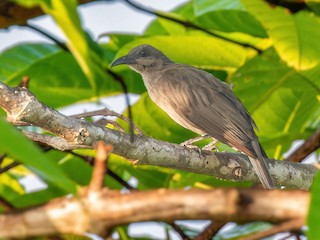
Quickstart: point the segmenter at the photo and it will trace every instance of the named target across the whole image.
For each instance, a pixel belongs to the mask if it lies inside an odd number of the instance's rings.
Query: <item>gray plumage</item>
[[[145,85],[152,100],[170,116],[176,122],[186,128],[199,134],[206,134],[211,136],[221,142],[234,147],[248,155],[252,165],[260,180],[265,188],[271,189],[275,187],[264,160],[267,157],[259,142],[254,130],[256,126],[253,120],[238,98],[234,94],[229,86],[212,75],[204,71],[188,65],[174,63],[160,51],[149,45],[141,45],[131,50],[127,55],[113,61],[112,66],[126,63],[129,67],[142,75]]]

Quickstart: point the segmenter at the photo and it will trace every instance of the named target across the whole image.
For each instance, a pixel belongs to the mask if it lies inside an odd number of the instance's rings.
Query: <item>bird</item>
[[[249,113],[241,102],[236,96],[229,85],[205,71],[189,65],[176,63],[171,60],[161,51],[148,44],[143,44],[131,49],[127,55],[118,58],[111,63],[111,67],[123,64],[127,65],[133,70],[141,75],[148,93],[153,102],[168,114],[172,119],[183,127],[201,135],[207,135],[221,142],[237,149],[248,156],[253,167],[262,184],[265,189],[272,189],[276,187],[270,174],[265,160],[267,156],[261,145],[255,132],[257,126]]]

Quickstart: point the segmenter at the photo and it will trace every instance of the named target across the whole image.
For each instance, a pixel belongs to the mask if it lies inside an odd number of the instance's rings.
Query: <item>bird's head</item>
[[[146,45],[141,45],[134,48],[126,55],[119,58],[114,61],[111,65],[111,67],[122,64],[126,64],[132,69],[140,73],[151,71],[161,70],[163,66],[173,62],[168,58],[162,52],[155,48],[149,45],[144,44]]]

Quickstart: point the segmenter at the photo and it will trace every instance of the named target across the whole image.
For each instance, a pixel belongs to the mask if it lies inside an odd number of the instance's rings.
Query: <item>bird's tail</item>
[[[275,187],[274,183],[272,179],[265,161],[266,155],[260,145],[258,141],[252,141],[252,146],[257,156],[257,158],[255,158],[249,157],[251,163],[263,186],[266,189],[274,189]]]

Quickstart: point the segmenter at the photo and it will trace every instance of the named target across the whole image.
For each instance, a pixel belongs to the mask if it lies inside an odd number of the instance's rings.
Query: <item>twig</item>
[[[106,173],[111,177],[122,185],[127,189],[130,191],[137,191],[137,189],[129,184],[129,183],[124,180],[109,168],[107,168]]]
[[[101,125],[101,126],[105,126],[109,124],[113,125],[115,128],[121,132],[125,132],[124,128],[118,123],[118,122],[106,119],[100,119],[96,121],[95,122],[95,123]]]
[[[262,51],[256,47],[251,45],[242,43],[225,37],[208,30],[209,29],[204,28],[193,23],[189,21],[180,19],[169,15],[164,12],[162,12],[158,10],[154,10],[147,8],[146,7],[133,2],[134,1],[128,0],[124,0],[127,4],[139,10],[159,17],[167,20],[175,22],[184,26],[187,28],[190,28],[202,31],[212,36],[234,43],[245,47],[249,47],[255,50],[260,54]]]
[[[16,161],[13,162],[4,167],[0,169],[0,174],[1,174],[17,166],[21,164],[22,163],[20,163]]]
[[[0,205],[3,209],[5,214],[6,213],[12,211],[14,208],[11,204],[1,197],[0,200]]]
[[[4,154],[0,155],[0,168],[4,159],[7,155],[8,154]]]
[[[203,240],[212,239],[217,233],[226,223],[225,221],[212,221],[200,234],[193,239],[194,240]]]
[[[39,27],[34,26],[29,23],[26,23],[23,25],[39,33],[47,38],[51,40],[55,43],[63,50],[69,52],[69,50],[66,45],[67,44],[65,44],[57,39],[56,37],[49,33]]]
[[[179,234],[182,240],[190,240],[190,239],[177,224],[174,223],[176,222],[170,222],[172,223],[167,223],[177,232],[175,233]]]
[[[126,188],[131,191],[136,191],[137,189],[129,184],[129,183],[122,179],[122,178],[109,168],[107,166],[106,173],[107,174]],[[74,152],[70,151],[67,151],[70,153],[82,159],[91,165],[93,165],[92,157],[88,156],[84,156]]]
[[[105,177],[106,162],[109,154],[112,150],[112,146],[110,145],[105,145],[104,141],[99,141],[96,146],[96,155],[94,167],[91,181],[89,185],[89,190],[95,192],[100,192],[103,187],[104,175]]]
[[[77,144],[73,144],[68,142],[62,138],[55,136],[37,133],[24,130],[22,130],[22,133],[31,140],[43,147],[49,147],[57,149],[63,151],[65,151],[77,149],[81,149],[86,148],[86,149],[91,148],[93,148],[86,145]]]
[[[303,226],[305,222],[304,219],[300,218],[294,218],[296,219],[291,219],[289,220],[274,226],[264,231],[258,232],[253,234],[239,239],[240,240],[257,240],[276,234],[282,232],[290,231],[299,229]]]
[[[275,5],[284,7],[288,9],[293,13],[295,13],[306,8],[308,8],[308,5],[307,5],[305,0],[266,0],[268,3],[274,6]]]
[[[130,125],[132,122],[132,120],[122,114],[116,112],[112,110],[105,108],[102,109],[93,111],[82,113],[71,115],[71,117],[82,118],[86,117],[99,116],[112,116],[117,117],[128,123]],[[134,124],[133,125],[133,129],[140,134],[143,134],[142,130]]]
[[[130,138],[130,142],[133,143],[134,141],[134,131],[133,116],[129,98],[127,86],[126,87],[125,81],[122,77],[122,76],[116,73],[109,69],[106,69],[106,72],[112,76],[115,80],[119,82],[122,87],[125,96],[125,100],[127,105],[129,122]]]
[[[320,127],[316,132],[309,137],[301,146],[288,156],[286,160],[293,162],[300,162],[310,154],[316,150],[320,147]]]
[[[28,88],[29,83],[30,79],[28,76],[24,76],[23,78],[22,76],[22,79],[19,85],[21,87]]]

